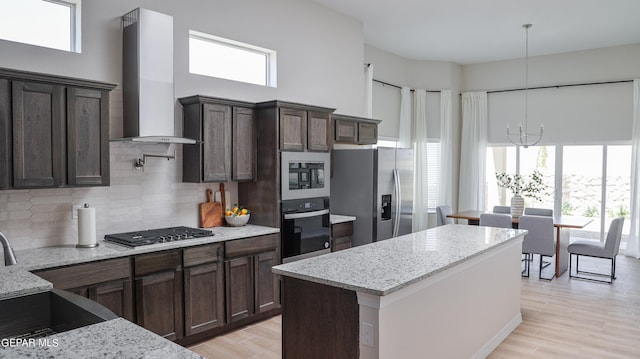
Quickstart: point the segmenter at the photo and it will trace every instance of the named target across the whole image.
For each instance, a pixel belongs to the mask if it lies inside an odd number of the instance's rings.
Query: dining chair
[[[602,282],[611,283],[616,279],[615,273],[616,267],[616,257],[618,253],[622,235],[622,229],[624,221],[624,217],[620,217],[613,220],[610,225],[605,242],[604,243],[592,241],[576,241],[570,244],[567,249],[570,255],[569,272],[570,278],[576,278]],[[611,267],[610,274],[605,274],[579,270],[579,260],[580,256],[584,256],[608,259],[611,261]],[[609,280],[601,280],[589,277],[578,275],[581,273],[599,276],[609,277]],[[576,258],[576,274],[572,276],[572,259],[575,254]]]
[[[548,216],[553,217],[553,211],[552,209],[538,208],[531,208],[529,207],[524,209],[524,215],[531,215],[544,216]]]
[[[436,220],[437,222],[437,226],[445,225],[446,224],[453,224],[454,222],[452,218],[448,218],[447,215],[452,214],[451,206],[447,205],[436,206],[436,212],[437,216]]]
[[[519,217],[519,229],[524,229],[528,231],[523,240],[522,249],[522,253],[531,258],[536,254],[540,254],[539,275],[539,279],[552,280],[556,275],[555,271],[552,276],[546,278],[542,276],[542,270],[551,264],[551,262],[545,262],[543,257],[553,257],[556,253],[556,243],[553,218],[548,216],[523,215]],[[530,260],[525,260],[526,274],[524,277],[529,277],[530,271]]]
[[[482,226],[494,227],[505,228],[512,228],[512,219],[511,215],[502,213],[482,213],[480,216],[479,225]]]
[[[503,206],[497,205],[493,207],[493,213],[499,213],[510,214],[511,212],[511,207],[509,206]]]

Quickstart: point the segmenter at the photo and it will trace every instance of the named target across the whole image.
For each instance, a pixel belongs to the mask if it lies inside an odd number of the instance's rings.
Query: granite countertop
[[[463,225],[446,225],[423,231],[315,257],[280,265],[273,267],[273,273],[355,291],[381,296],[387,295],[477,256],[495,247],[500,246],[525,234],[524,230],[505,229]]]
[[[13,343],[6,341],[0,342],[0,358],[10,358],[14,359],[23,358],[202,358],[201,356],[128,321],[120,318],[108,321],[49,336],[40,340],[36,340],[28,345]]]
[[[73,245],[58,246],[19,250],[15,252],[18,263],[15,267],[19,267],[31,271],[101,260],[129,256],[158,251],[226,241],[276,233],[280,233],[278,228],[253,225],[247,225],[240,227],[212,227],[213,236],[165,243],[161,243],[134,248],[130,248],[102,240],[98,241],[99,246],[94,248],[77,248]]]
[[[18,266],[12,265],[14,266],[0,267],[0,276],[3,280],[0,280],[0,300],[23,296],[51,290],[53,285],[49,282],[29,272]]]
[[[331,224],[336,224],[354,221],[356,220],[356,217],[352,216],[340,215],[335,214],[331,214],[330,216],[330,220]]]

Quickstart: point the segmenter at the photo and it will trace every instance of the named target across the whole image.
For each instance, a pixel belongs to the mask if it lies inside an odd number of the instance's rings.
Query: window
[[[271,87],[276,87],[276,52],[271,50],[223,38],[194,31],[189,31],[189,73],[214,77]]]
[[[541,172],[550,192],[548,196],[544,196],[541,202],[535,201],[525,198],[525,207],[554,208],[554,212],[570,216],[584,216],[594,218],[586,228],[572,230],[571,237],[584,238],[603,241],[611,220],[620,216],[629,218],[630,194],[630,181],[631,145],[587,145],[559,146],[533,146],[527,149],[513,147],[487,147],[486,196],[486,210],[496,205],[508,205],[513,193],[496,186],[495,172],[519,173],[525,177],[535,169]],[[629,221],[625,221],[623,229],[623,243],[629,234]]]
[[[0,38],[11,41],[79,53],[81,41],[80,28],[81,0],[0,0]]]
[[[439,201],[440,185],[439,183],[441,166],[441,144],[438,142],[428,142],[427,145],[427,204],[430,211],[435,211],[435,208],[440,204]]]

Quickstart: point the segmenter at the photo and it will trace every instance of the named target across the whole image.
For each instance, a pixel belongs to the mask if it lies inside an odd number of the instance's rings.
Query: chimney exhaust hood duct
[[[175,136],[174,115],[173,52],[173,17],[146,9],[138,8],[123,16],[122,22],[123,30],[123,138],[114,140],[141,142],[195,144],[195,140]]]

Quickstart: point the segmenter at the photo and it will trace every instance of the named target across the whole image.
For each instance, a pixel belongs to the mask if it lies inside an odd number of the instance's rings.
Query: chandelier
[[[529,28],[533,25],[529,24],[522,25],[526,32],[526,43],[525,66],[525,103],[524,126],[520,123],[517,133],[511,133],[507,124],[507,138],[509,141],[517,146],[522,146],[525,148],[536,145],[542,139],[543,133],[543,124],[540,125],[539,133],[528,133],[528,116],[527,112],[528,102],[528,38]]]

